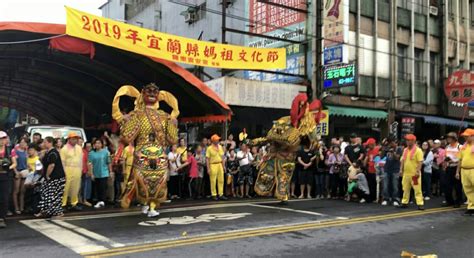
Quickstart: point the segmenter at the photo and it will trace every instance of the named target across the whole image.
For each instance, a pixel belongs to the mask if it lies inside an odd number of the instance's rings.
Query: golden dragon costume
[[[316,133],[316,127],[322,117],[321,107],[321,103],[318,99],[309,104],[306,94],[299,94],[293,101],[292,109],[289,116],[283,117],[275,121],[273,126],[268,132],[266,137],[254,139],[251,143],[253,145],[268,145],[267,153],[258,169],[258,176],[254,188],[257,194],[264,196],[273,196],[285,203],[289,200],[289,186],[295,166],[296,152],[300,145],[300,141],[303,137],[307,137],[314,146],[320,138]]]
[[[112,106],[112,116],[119,123],[121,139],[125,144],[133,144],[134,148],[134,159],[132,171],[126,186],[121,202],[122,208],[128,208],[133,199],[137,199],[143,206],[143,212],[148,214],[149,218],[160,214],[154,209],[167,199],[167,158],[165,150],[169,146],[176,143],[178,139],[177,118],[179,114],[177,99],[173,95],[168,92],[160,90],[155,84],[152,83],[145,86],[140,93],[135,87],[129,85],[123,86],[116,93]],[[129,96],[135,98],[135,109],[128,114],[122,114],[119,107],[120,96]],[[160,100],[166,102],[172,109],[171,115],[159,109],[159,104]]]

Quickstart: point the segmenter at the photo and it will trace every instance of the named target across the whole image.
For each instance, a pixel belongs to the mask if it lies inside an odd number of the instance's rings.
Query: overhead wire
[[[0,45],[5,45],[22,44],[31,43],[43,41],[56,38],[62,37],[68,35],[66,34],[58,34],[60,35],[56,35],[48,37],[36,39],[27,40],[15,41],[0,41]]]
[[[419,62],[432,64],[436,66],[440,66],[443,64],[434,63],[430,61],[424,60],[420,60],[414,57],[410,57],[402,55],[398,55],[394,53],[378,50],[354,44],[344,42],[344,43],[322,37],[323,38],[318,38],[317,36],[306,31],[305,36],[315,39],[319,39],[331,41],[335,42],[360,49],[392,56],[403,58],[407,60],[415,61]],[[256,23],[256,22],[244,17],[231,14],[226,14],[226,17],[237,20],[248,22]],[[171,0],[169,2],[188,7],[194,7],[196,8],[200,6],[189,3],[182,2],[175,0]],[[212,9],[205,7],[200,7],[201,10],[215,14],[222,15],[222,11]],[[261,23],[261,25],[272,27],[283,31],[294,32],[294,30],[283,27],[278,27],[264,23]],[[361,33],[370,37],[373,32],[372,29],[366,30],[361,29],[361,31],[367,32],[371,33],[369,34]],[[411,3],[418,6],[427,7],[426,5],[419,4],[415,2],[410,1],[406,1],[407,3]],[[300,42],[303,43],[307,43],[311,41],[311,39],[308,39]],[[313,18],[317,16],[307,13],[307,15]],[[327,19],[319,19],[325,21],[331,21],[333,20]],[[342,24],[345,26],[349,26],[349,24]],[[291,43],[285,45],[293,45]],[[285,9],[282,7],[275,7],[280,8]],[[347,4],[343,6],[348,6]]]

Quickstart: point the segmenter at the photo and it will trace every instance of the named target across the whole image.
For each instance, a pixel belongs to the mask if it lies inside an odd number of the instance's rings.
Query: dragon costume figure
[[[321,102],[317,99],[309,104],[307,94],[301,93],[293,100],[290,116],[283,117],[275,121],[273,126],[264,138],[259,138],[252,140],[251,145],[268,145],[267,153],[258,169],[258,176],[254,188],[257,194],[264,196],[271,196],[273,195],[284,203],[288,202],[289,196],[288,189],[295,166],[296,153],[300,145],[300,140],[304,137],[308,137],[312,145],[316,144],[318,139],[318,135],[316,135],[316,127],[323,115]]]
[[[168,92],[160,90],[155,84],[151,83],[143,87],[141,93],[134,87],[129,85],[123,86],[118,90],[115,96],[112,107],[112,116],[120,124],[120,134],[122,142],[126,144],[130,144],[134,146],[134,154],[132,171],[126,186],[121,202],[122,208],[128,208],[132,200],[135,199],[142,204],[142,211],[150,217],[159,215],[156,209],[167,197],[167,159],[165,150],[169,146],[176,143],[178,138],[177,120],[176,119],[179,114],[177,99],[173,95]],[[128,114],[124,114],[120,111],[119,102],[121,96],[129,96],[135,98],[135,109]],[[171,115],[159,109],[159,101],[163,101],[172,108]]]

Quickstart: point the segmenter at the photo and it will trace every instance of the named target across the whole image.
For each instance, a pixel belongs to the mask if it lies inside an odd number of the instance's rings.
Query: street
[[[177,207],[177,203],[166,205],[161,211],[161,216],[149,219],[136,210],[122,212],[68,216],[61,220],[52,221],[43,219],[17,220],[10,220],[8,228],[2,231],[0,238],[1,245],[0,249],[1,257],[102,257],[107,256],[132,257],[267,257],[271,256],[286,257],[400,257],[401,251],[408,251],[419,255],[436,254],[440,257],[474,257],[471,235],[474,230],[473,218],[461,216],[463,209],[439,208],[440,199],[434,199],[428,202],[426,211],[418,211],[413,208],[399,209],[372,204],[361,204],[330,200],[292,200],[288,206],[281,206],[271,199],[246,201],[211,202],[199,206]]]

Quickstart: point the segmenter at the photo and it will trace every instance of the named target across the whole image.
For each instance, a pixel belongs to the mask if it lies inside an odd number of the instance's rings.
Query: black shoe
[[[423,205],[419,205],[418,208],[418,210],[425,210],[424,206]]]
[[[4,219],[0,219],[0,228],[6,228],[6,224]]]
[[[219,198],[217,197],[213,197],[211,198],[215,201],[219,201]]]
[[[454,205],[451,203],[442,203],[441,206],[444,207],[449,207]]]
[[[460,204],[456,204],[452,207],[456,208],[460,208]]]
[[[73,206],[68,209],[71,211],[82,211],[83,209],[83,208],[77,205]]]
[[[397,207],[403,209],[408,208],[408,204],[402,204],[399,206]]]
[[[219,199],[222,200],[228,200],[228,198],[224,196],[220,196]]]
[[[282,206],[287,206],[288,205],[288,201],[285,201],[283,200],[278,203],[278,204]]]
[[[464,214],[462,215],[466,216],[470,216],[474,215],[474,210],[470,209],[472,210],[466,210]]]

